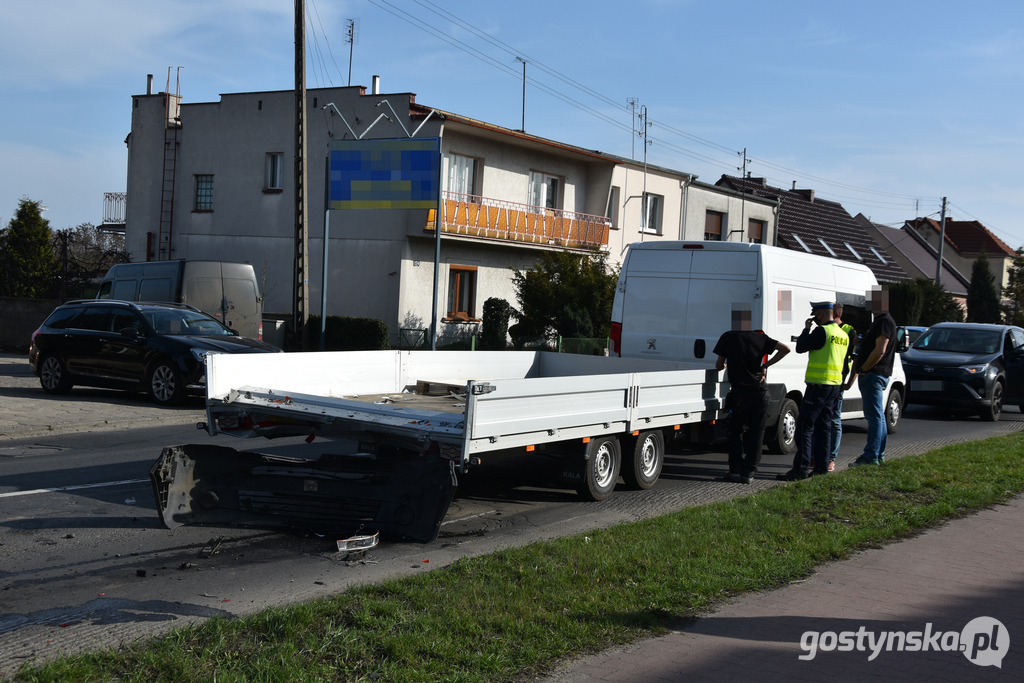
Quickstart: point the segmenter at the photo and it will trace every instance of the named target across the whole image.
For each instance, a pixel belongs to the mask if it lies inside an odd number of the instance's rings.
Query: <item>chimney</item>
[[[372,78],[372,88],[371,95],[380,95],[380,79],[379,75],[374,75]]]
[[[794,180],[792,182],[792,191],[795,191],[796,189],[797,182],[798,181]]]
[[[153,95],[153,74],[147,74],[147,88],[146,95]]]
[[[811,203],[814,203],[815,193],[814,189],[795,189],[795,187],[792,191],[797,194],[801,196]]]

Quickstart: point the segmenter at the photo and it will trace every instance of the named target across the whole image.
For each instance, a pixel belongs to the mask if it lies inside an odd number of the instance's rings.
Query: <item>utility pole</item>
[[[943,253],[944,239],[946,216],[947,198],[943,196],[942,202],[938,251],[937,263],[935,281],[937,285],[941,285],[941,280]]]
[[[742,167],[737,170],[741,170],[741,177],[744,182],[741,182],[742,193],[741,200],[741,223],[739,231],[741,235],[741,243],[745,226],[745,182],[747,175],[746,167],[747,163],[746,148],[744,148],[742,152],[737,154],[742,154]],[[728,234],[726,237],[728,242]]]
[[[627,98],[627,103],[631,108],[631,126],[632,130],[631,141],[631,159],[635,161],[635,150],[636,128],[636,107],[638,103],[638,98]]]
[[[295,229],[293,295],[293,324],[294,342],[303,351],[307,349],[309,304],[308,287],[308,206],[306,192],[307,179],[306,158],[306,95],[305,72],[305,0],[295,0],[295,149]]]
[[[351,87],[351,78],[354,42],[355,36],[355,21],[352,19],[347,19],[346,40],[350,46],[350,53],[347,84]]]
[[[523,63],[523,80],[522,103],[522,115],[521,132],[525,132],[525,105],[526,83],[526,69],[527,61],[517,56],[515,59]]]
[[[647,171],[647,148],[651,143],[647,133],[652,124],[648,121],[647,106],[642,104],[640,118],[642,122],[641,127],[641,131],[637,134],[643,139],[644,145],[644,162],[642,205],[641,230],[641,241],[643,241],[644,235],[647,229],[649,202],[649,198],[646,191]]]

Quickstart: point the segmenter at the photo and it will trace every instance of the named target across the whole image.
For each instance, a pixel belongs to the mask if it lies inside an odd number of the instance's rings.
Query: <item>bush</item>
[[[511,305],[504,299],[493,297],[486,300],[483,306],[483,327],[480,339],[480,349],[485,350],[504,350],[507,346],[509,320],[513,313]]]
[[[325,351],[377,350],[387,350],[391,348],[389,327],[383,320],[368,318],[340,316],[328,316],[326,320],[326,330]],[[309,338],[310,348],[319,349],[321,321],[319,315],[309,315]]]

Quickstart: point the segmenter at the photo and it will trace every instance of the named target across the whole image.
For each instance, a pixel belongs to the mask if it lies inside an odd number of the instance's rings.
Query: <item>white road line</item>
[[[54,488],[50,488],[0,493],[0,498],[30,495],[42,493],[68,491],[91,488],[141,483],[151,481],[148,479],[138,479],[134,480],[128,480],[82,485]]]

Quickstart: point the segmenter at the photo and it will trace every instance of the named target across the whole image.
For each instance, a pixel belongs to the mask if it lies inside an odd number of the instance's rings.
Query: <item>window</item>
[[[528,204],[550,210],[561,209],[561,178],[543,173],[530,171],[530,193]]]
[[[452,153],[449,157],[448,178],[448,189],[452,192],[479,197],[478,180],[478,160],[474,158]]]
[[[612,185],[609,197],[605,215],[611,222],[611,229],[619,229],[619,218],[620,188]]]
[[[108,297],[101,297],[127,301],[136,301],[135,293],[136,294],[137,280],[118,280],[113,283],[113,287],[112,291]]]
[[[833,250],[824,240],[824,239],[819,237],[818,240],[819,242],[833,258],[837,257],[836,253]]]
[[[725,221],[725,214],[721,212],[713,211],[708,210],[706,213],[704,236],[704,240],[719,241],[722,239],[723,229],[723,225]]]
[[[641,227],[643,232],[661,234],[661,220],[664,200],[662,196],[649,193],[644,194],[644,209]]]
[[[213,175],[195,175],[195,194],[194,211],[213,211]]]
[[[475,319],[475,297],[477,270],[476,266],[467,266],[449,265],[448,307],[447,318],[466,320]]]
[[[74,320],[69,323],[69,327],[74,329],[91,330],[100,331],[104,329],[103,324],[104,319],[110,311],[110,307],[89,306],[79,315]]]
[[[887,265],[888,261],[884,257],[875,247],[870,247],[870,249],[883,265]]]
[[[863,261],[863,259],[859,253],[847,242],[843,242],[845,246],[858,261]]]
[[[266,156],[266,179],[265,190],[274,190],[279,191],[283,189],[283,153],[268,153]]]
[[[792,236],[801,247],[808,253],[813,253],[807,244],[803,241],[799,235],[793,233]]]
[[[766,221],[754,219],[748,219],[748,242],[762,244],[763,242],[766,229]]]
[[[139,294],[139,301],[145,301],[166,302],[173,301],[171,294],[171,278],[156,278],[154,279],[144,279],[141,283]]]

